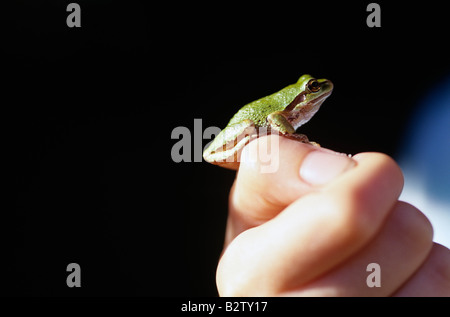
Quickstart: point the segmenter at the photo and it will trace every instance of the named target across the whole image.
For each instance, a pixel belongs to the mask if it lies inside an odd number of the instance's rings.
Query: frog
[[[326,98],[332,94],[333,84],[329,79],[317,79],[308,74],[304,74],[294,83],[272,94],[249,103],[240,108],[231,119],[227,125],[204,150],[203,157],[206,162],[230,169],[237,170],[240,164],[240,155],[244,147],[253,140],[263,135],[276,134],[304,143],[308,143],[315,146],[321,146],[317,143],[309,141],[307,136],[296,132],[298,128],[309,121],[317,112]]]

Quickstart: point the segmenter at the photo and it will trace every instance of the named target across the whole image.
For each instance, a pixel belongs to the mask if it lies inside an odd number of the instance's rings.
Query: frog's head
[[[297,95],[284,111],[292,113],[292,119],[290,120],[294,127],[296,128],[307,122],[319,109],[324,100],[330,95],[333,89],[333,85],[332,82],[326,79],[317,79],[307,74],[300,77],[296,84],[292,85],[296,88]]]
[[[310,103],[318,104],[319,102],[320,104],[332,93],[333,86],[332,82],[326,79],[317,79],[307,74],[300,77],[296,84],[300,91],[297,102],[297,105],[295,105],[295,108],[303,106]]]

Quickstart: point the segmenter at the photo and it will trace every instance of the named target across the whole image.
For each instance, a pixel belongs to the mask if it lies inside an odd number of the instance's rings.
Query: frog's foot
[[[321,147],[319,143],[313,141],[309,141],[308,137],[306,135],[302,134],[293,133],[291,134],[285,134],[284,136],[288,137],[289,138],[303,143],[307,143],[313,146],[317,147]]]
[[[287,133],[289,134],[284,134],[285,137],[298,141],[304,143],[309,143],[309,140],[307,136],[303,134],[291,133]]]

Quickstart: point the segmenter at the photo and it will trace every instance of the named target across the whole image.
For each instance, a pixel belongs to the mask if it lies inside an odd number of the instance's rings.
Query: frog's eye
[[[312,92],[318,92],[320,89],[321,88],[319,82],[317,80],[313,79],[311,79],[307,84],[307,88]]]

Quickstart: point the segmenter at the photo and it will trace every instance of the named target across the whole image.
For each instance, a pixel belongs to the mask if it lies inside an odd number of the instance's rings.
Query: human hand
[[[230,194],[228,219],[224,252],[218,266],[216,278],[219,294],[225,296],[450,296],[450,250],[432,241],[432,228],[427,218],[416,208],[398,200],[403,184],[403,176],[397,164],[388,156],[378,153],[361,153],[352,158],[285,138],[272,135],[257,139],[244,148],[242,157],[257,153],[258,147],[279,142],[279,168],[272,173],[261,173],[261,161],[242,162]],[[370,273],[366,270],[369,263],[380,264],[381,287],[369,287],[366,280]]]

